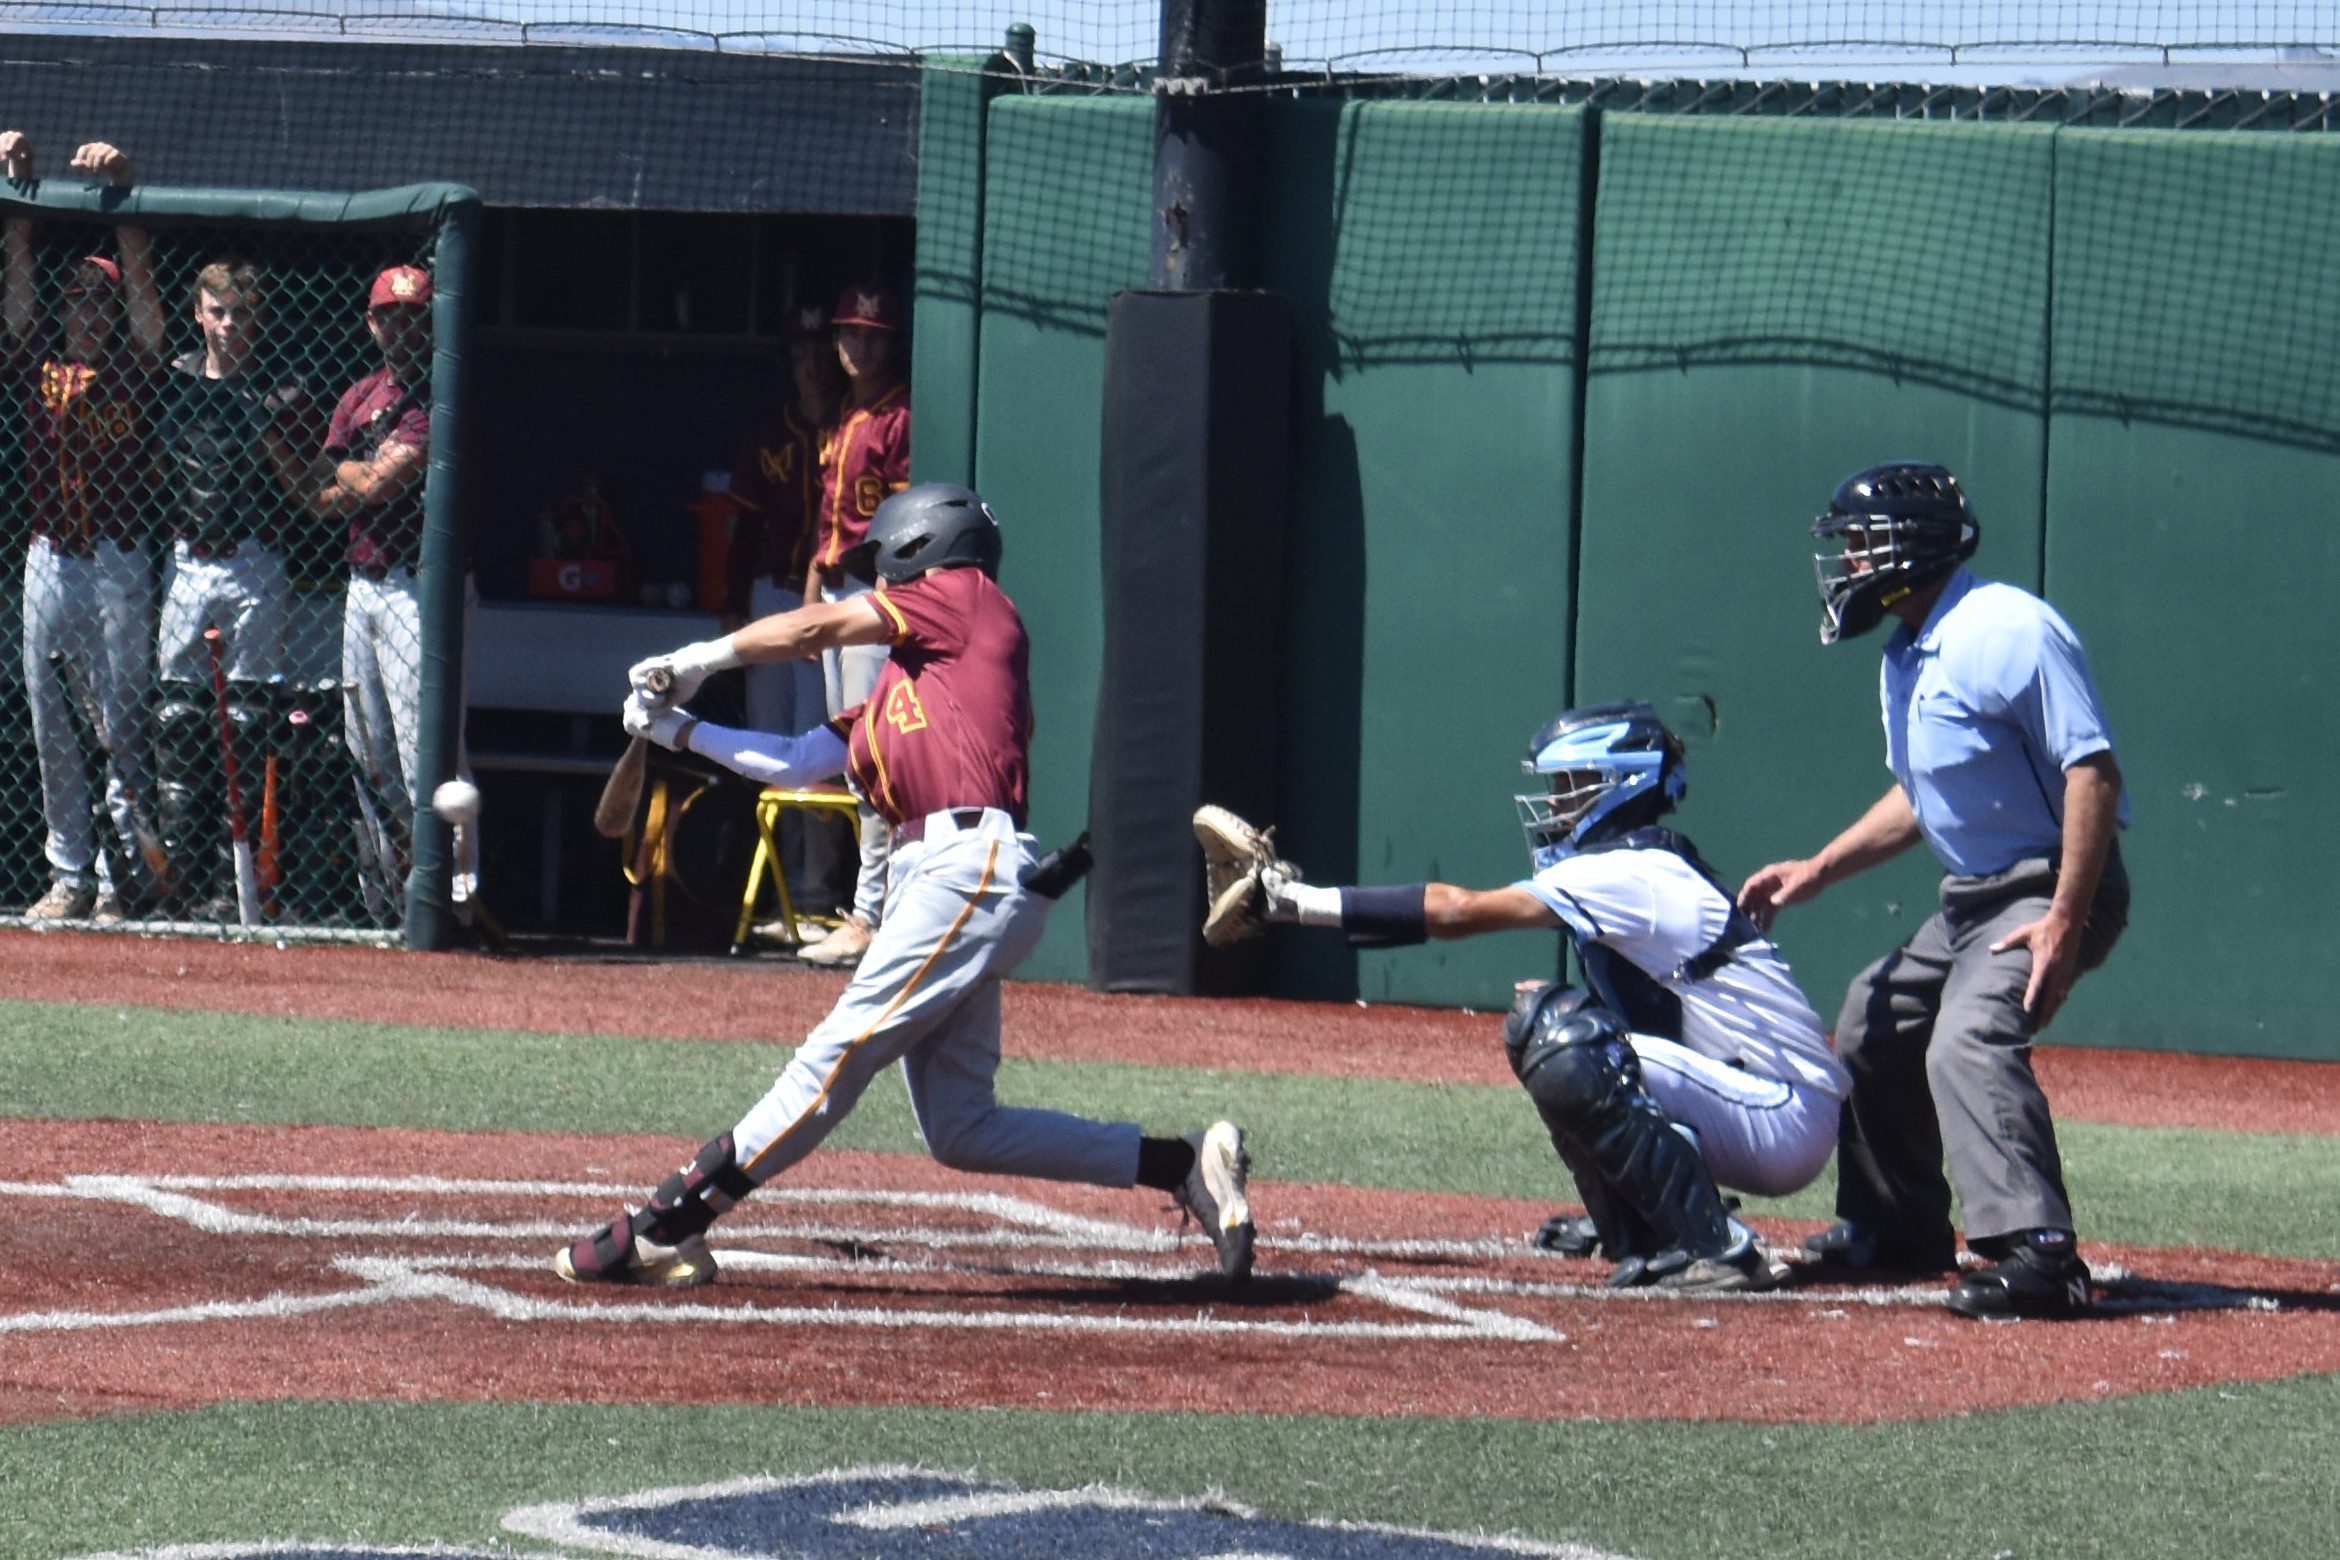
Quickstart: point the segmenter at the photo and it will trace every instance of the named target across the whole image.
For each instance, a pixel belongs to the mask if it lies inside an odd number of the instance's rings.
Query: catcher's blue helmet
[[[1687,790],[1684,746],[1645,700],[1582,707],[1561,713],[1535,733],[1522,766],[1525,773],[1546,777],[1546,791],[1514,796],[1534,865],[1539,870],[1600,839],[1647,824],[1671,810]]]

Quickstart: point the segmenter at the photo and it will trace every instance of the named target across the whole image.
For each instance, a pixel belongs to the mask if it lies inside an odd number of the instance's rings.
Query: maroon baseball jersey
[[[727,610],[739,615],[748,609],[750,588],[756,578],[767,578],[790,591],[803,588],[820,504],[820,430],[790,403],[773,413],[742,443],[733,460],[728,491],[736,511],[727,584]]]
[[[977,568],[959,567],[930,572],[906,584],[881,586],[869,596],[893,629],[891,654],[868,701],[841,712],[832,723],[849,742],[849,773],[876,808],[896,825],[950,807],[987,806],[1008,811],[1020,829],[1026,817],[1028,753],[1033,721],[1028,678],[1028,638],[1016,608],[992,580]]]
[[[383,445],[392,441],[426,451],[429,443],[429,410],[426,387],[400,385],[385,367],[357,381],[339,400],[328,426],[323,454],[336,461],[371,461]],[[349,562],[362,570],[419,565],[425,483],[417,479],[384,504],[368,506],[350,517]]]
[[[863,541],[871,518],[885,498],[908,486],[911,414],[907,384],[898,384],[865,405],[849,406],[823,442],[819,556],[824,571],[836,571],[846,553]]]
[[[97,538],[129,543],[139,540],[142,511],[155,486],[144,406],[154,393],[153,372],[119,355],[95,366],[50,354],[27,354],[16,356],[26,386],[23,444],[24,497],[33,533],[49,538],[58,551],[85,556]]]

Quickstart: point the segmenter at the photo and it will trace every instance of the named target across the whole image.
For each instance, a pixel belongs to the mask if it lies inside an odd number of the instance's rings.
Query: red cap
[[[427,271],[412,266],[395,266],[382,271],[372,283],[368,299],[368,308],[429,305],[432,298],[432,280]]]
[[[119,290],[122,284],[121,270],[116,262],[103,256],[91,255],[78,260],[74,279],[66,289],[66,296],[75,296],[98,291],[111,292]]]
[[[899,297],[891,287],[879,282],[867,282],[847,286],[839,296],[830,322],[836,326],[862,326],[896,332],[905,331],[907,324]]]

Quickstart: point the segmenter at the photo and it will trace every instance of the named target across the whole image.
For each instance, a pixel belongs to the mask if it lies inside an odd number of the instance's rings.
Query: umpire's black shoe
[[[1965,1276],[1951,1289],[1946,1303],[1952,1312],[1977,1319],[2067,1319],[2088,1315],[2094,1305],[2090,1270],[2077,1253],[2071,1232],[2058,1230],[2028,1231],[2002,1260]]]
[[[1956,1267],[1956,1237],[1946,1228],[1934,1236],[1892,1236],[1845,1219],[1805,1240],[1797,1253],[1802,1262],[1819,1269],[1850,1273],[1930,1273],[1950,1271]]]

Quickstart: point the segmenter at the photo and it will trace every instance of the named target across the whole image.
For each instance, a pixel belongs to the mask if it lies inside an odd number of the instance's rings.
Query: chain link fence
[[[417,841],[416,805],[453,746],[428,739],[448,695],[425,690],[426,643],[460,627],[426,617],[425,524],[448,477],[432,446],[434,401],[447,398],[450,358],[434,354],[434,302],[448,308],[444,220],[463,192],[425,189],[366,199],[79,193],[50,199],[19,182],[0,201],[5,227],[5,405],[0,410],[0,525],[21,572],[0,595],[0,632],[22,652],[0,660],[0,914],[28,923],[384,937],[408,932],[410,897],[459,906],[467,883],[438,840]]]

